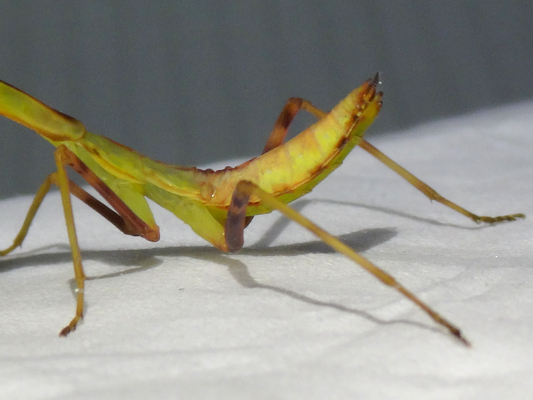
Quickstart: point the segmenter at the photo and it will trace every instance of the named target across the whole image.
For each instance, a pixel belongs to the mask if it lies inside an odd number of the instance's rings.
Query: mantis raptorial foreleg
[[[114,211],[73,182],[69,179],[69,187],[71,194],[75,196],[101,215],[111,223],[124,234],[132,236],[139,236],[139,231],[135,229],[129,221]]]
[[[508,215],[492,217],[488,216],[479,216],[467,210],[453,202],[443,197],[428,185],[391,159],[363,138],[358,145],[394,171],[429,198],[438,202],[464,215],[477,223],[483,222],[490,223],[494,223],[506,221],[513,221],[517,218],[525,218],[524,214],[520,213]],[[292,98],[287,101],[279,117],[263,151],[263,153],[283,144],[285,138],[290,124],[298,112],[301,110],[307,111],[320,119],[328,115],[306,100],[299,98]]]
[[[127,221],[121,216],[73,182],[69,179],[69,187],[70,193],[85,203],[100,214],[106,219],[119,229],[122,233],[133,236],[139,236],[139,233],[135,231]],[[28,232],[30,226],[45,196],[49,192],[52,183],[59,187],[57,173],[53,173],[48,176],[39,189],[36,194],[19,232],[15,238],[12,245],[4,250],[0,250],[0,256],[4,256],[10,253],[22,244]]]
[[[466,345],[471,345],[462,335],[460,330],[441,316],[398,282],[390,275],[343,243],[339,239],[325,231],[289,206],[249,181],[242,181],[236,186],[228,212],[226,223],[226,240],[229,251],[237,251],[243,246],[243,232],[245,224],[245,213],[251,195],[258,197],[262,203],[280,211],[287,217],[313,233],[334,249],[354,261],[386,285],[395,289],[417,305],[431,317],[434,321],[443,326]]]
[[[155,225],[150,225],[141,219],[119,196],[114,192],[89,168],[72,152],[66,148],[63,148],[63,153],[68,165],[76,172],[82,176],[116,211],[116,213],[108,207],[96,199],[71,181],[70,189],[73,194],[103,216],[124,233],[133,236],[140,236],[150,241],[159,241],[159,228]]]

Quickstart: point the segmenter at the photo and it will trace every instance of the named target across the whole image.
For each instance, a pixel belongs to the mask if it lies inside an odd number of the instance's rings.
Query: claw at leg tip
[[[458,337],[457,335],[457,337],[464,345],[468,347],[472,347],[471,341],[470,343],[465,337],[463,337],[460,333]]]

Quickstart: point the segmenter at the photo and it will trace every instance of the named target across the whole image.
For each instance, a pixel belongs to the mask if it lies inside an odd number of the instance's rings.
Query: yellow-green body
[[[175,166],[152,160],[129,148],[104,137],[86,131],[80,122],[48,107],[36,99],[5,83],[0,81],[0,113],[33,129],[55,146],[64,145],[73,153],[113,191],[139,217],[151,227],[157,227],[145,197],[168,209],[190,226],[199,235],[221,249],[225,251],[224,224],[232,194],[238,182],[245,180],[254,183],[286,204],[311,191],[317,184],[342,163],[345,157],[359,142],[379,111],[381,101],[369,101],[363,97],[367,94],[368,82],[348,95],[325,117],[286,143],[238,166],[217,171]],[[249,216],[267,213],[272,211],[253,196],[245,214]]]
[[[98,212],[126,234],[141,236],[152,241],[159,240],[159,231],[147,202],[146,196],[172,212],[189,225],[199,235],[223,251],[239,250],[243,243],[242,231],[252,216],[269,212],[275,209],[315,234],[324,242],[357,263],[385,284],[393,288],[410,300],[462,342],[468,344],[459,329],[446,320],[387,273],[330,234],[320,228],[286,204],[309,192],[322,180],[340,165],[349,152],[357,145],[379,159],[429,197],[461,213],[476,222],[494,223],[524,218],[523,213],[493,217],[476,215],[446,199],[363,139],[363,134],[379,112],[382,94],[375,91],[380,78],[376,76],[345,97],[330,113],[324,113],[303,99],[290,99],[283,110],[268,140],[262,155],[235,167],[217,171],[168,165],[148,158],[107,138],[88,132],[80,122],[53,109],[10,85],[0,81],[0,114],[33,129],[57,148],[54,154],[57,170],[49,175],[38,190],[21,229],[10,247],[0,251],[0,256],[5,256],[22,244],[37,210],[52,184],[56,184],[60,190],[71,249],[76,283],[76,313],[70,323],[59,334],[65,336],[74,329],[83,316],[85,279],[70,198],[74,195]],[[319,121],[288,142],[283,143],[288,125],[300,109],[305,109],[318,117]],[[115,211],[109,208],[67,178],[67,165],[79,173],[108,201]]]

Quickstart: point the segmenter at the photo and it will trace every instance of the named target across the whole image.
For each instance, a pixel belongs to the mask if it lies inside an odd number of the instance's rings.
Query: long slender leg
[[[402,167],[364,139],[359,144],[360,147],[375,157],[398,174],[430,199],[438,202],[464,215],[477,223],[496,223],[506,221],[513,221],[519,218],[525,218],[525,215],[521,213],[492,217],[488,216],[479,216],[467,210],[442,196],[428,185]],[[299,98],[290,98],[283,109],[268,140],[263,153],[282,144],[287,133],[288,127],[296,115],[301,110],[305,110],[316,116],[319,120],[328,114],[317,108],[307,101]]]
[[[65,336],[76,328],[79,320],[83,318],[85,275],[81,260],[81,256],[77,238],[71,203],[69,187],[69,183],[65,166],[68,162],[65,156],[64,150],[65,146],[59,146],[55,152],[55,160],[57,168],[57,182],[60,190],[69,240],[71,249],[76,283],[77,287],[77,299],[75,316],[67,326],[60,331],[60,336]]]
[[[261,189],[251,182],[247,181],[240,181],[237,186],[233,195],[226,222],[226,239],[229,251],[235,251],[242,247],[243,240],[242,236],[244,227],[245,213],[251,195],[257,196],[263,204],[278,210],[290,219],[296,222],[313,233],[332,248],[346,256],[358,264],[386,285],[395,289],[422,309],[437,323],[446,328],[449,332],[466,345],[470,345],[459,329],[446,320],[387,273],[359,254],[332,235],[322,229],[305,217],[273,196]]]
[[[40,206],[44,198],[50,189],[53,178],[53,176],[55,173],[48,176],[40,187],[36,194],[19,232],[15,238],[12,245],[4,250],[0,251],[0,256],[4,256],[10,253],[16,248],[21,245],[25,238],[28,232],[30,226],[34,218],[36,213]]]
[[[113,192],[73,153],[64,146],[59,146],[54,153],[57,167],[57,182],[52,176],[52,180],[58,185],[60,190],[71,249],[77,290],[77,300],[75,316],[67,326],[61,330],[60,336],[65,336],[70,332],[76,329],[78,323],[83,317],[85,274],[83,269],[72,210],[70,195],[71,192],[102,215],[125,233],[132,235],[138,235],[151,240],[158,240],[160,231],[155,230],[135,215],[119,197]],[[69,181],[66,171],[66,165],[70,166],[99,191],[104,197],[120,213],[117,214],[75,184]]]
[[[508,215],[492,217],[488,216],[479,216],[450,201],[442,196],[429,186],[405,169],[399,165],[368,142],[364,140],[359,143],[359,146],[382,162],[394,171],[429,198],[430,200],[434,200],[464,215],[477,223],[483,222],[490,223],[495,223],[505,221],[513,221],[517,218],[525,218],[524,214],[520,213]]]

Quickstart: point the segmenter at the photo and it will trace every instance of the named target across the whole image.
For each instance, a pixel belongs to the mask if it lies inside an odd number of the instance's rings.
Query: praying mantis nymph
[[[416,304],[432,318],[465,344],[469,343],[459,330],[387,273],[287,205],[310,191],[340,165],[353,148],[358,145],[387,165],[431,199],[441,203],[477,222],[493,223],[524,218],[523,213],[494,217],[478,216],[446,199],[363,139],[363,134],[379,113],[382,103],[382,93],[376,91],[380,77],[377,75],[352,92],[328,113],[323,112],[307,101],[299,98],[289,99],[276,122],[261,155],[238,166],[216,171],[169,165],[152,160],[121,144],[87,131],[81,122],[54,109],[7,83],[0,81],[0,114],[32,129],[57,148],[54,154],[57,171],[50,174],[38,190],[21,228],[12,245],[0,252],[0,256],[5,256],[21,245],[43,199],[53,184],[59,186],[73,260],[75,279],[77,287],[75,316],[59,335],[65,336],[74,329],[83,317],[85,277],[71,204],[72,194],[100,214],[125,234],[142,237],[154,242],[159,240],[159,230],[145,197],[167,209],[190,226],[194,232],[224,252],[235,252],[243,246],[243,232],[254,216],[277,210],[316,235],[323,241],[361,266],[385,284],[393,288]],[[284,142],[289,125],[297,113],[303,109],[316,116],[319,120],[289,141]],[[109,204],[111,209],[68,178],[67,165],[82,176]]]

